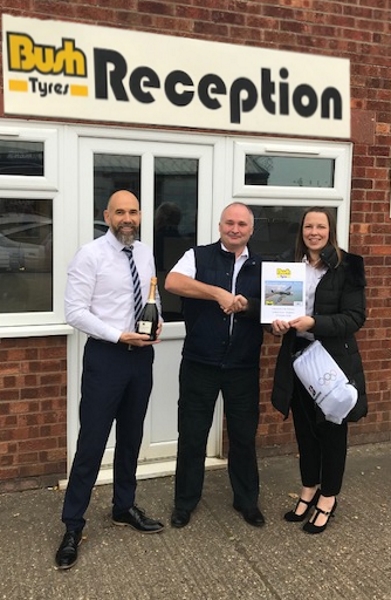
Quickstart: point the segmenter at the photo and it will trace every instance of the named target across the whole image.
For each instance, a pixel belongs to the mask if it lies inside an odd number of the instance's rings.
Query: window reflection
[[[52,203],[44,200],[13,199],[0,199],[0,313],[49,311],[53,310],[52,277]]]
[[[245,185],[258,185],[304,187],[331,188],[334,186],[334,182],[335,160],[326,158],[292,157],[282,157],[250,154],[246,155],[245,178]]]
[[[173,258],[167,257],[169,244],[175,247],[176,242],[172,239],[177,239],[181,237],[179,229],[182,217],[182,213],[178,205],[173,202],[162,202],[155,211],[154,236],[154,249],[157,271],[167,270],[167,262],[172,262]]]
[[[140,191],[140,156],[106,154],[94,154],[94,238],[101,237],[108,229],[103,217],[103,212],[106,208],[108,200],[112,193],[122,189],[132,191],[139,199],[141,204]]]
[[[308,207],[274,206],[259,206],[249,205],[254,214],[254,233],[250,241],[253,252],[258,253],[264,258],[270,260],[274,260],[283,252],[295,246],[296,237],[299,229],[303,213]],[[331,210],[336,212],[335,208],[330,207]]]
[[[198,159],[159,157],[155,159],[155,192],[154,207],[155,211],[154,228],[154,251],[158,280],[159,290],[162,300],[164,321],[177,321],[182,319],[180,297],[164,291],[164,281],[167,273],[187,249],[191,248],[196,244],[197,234],[196,225],[198,194]]]
[[[44,142],[32,142],[12,140],[0,140],[0,175],[44,176]]]

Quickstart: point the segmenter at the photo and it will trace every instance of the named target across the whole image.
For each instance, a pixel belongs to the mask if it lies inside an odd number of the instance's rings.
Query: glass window
[[[44,142],[19,141],[15,140],[10,141],[6,140],[0,140],[0,175],[38,176],[44,176]]]
[[[49,311],[53,310],[52,242],[52,203],[47,200],[40,200],[9,198],[1,198],[0,203],[0,313]]]
[[[280,186],[321,188],[333,188],[334,182],[335,160],[330,158],[290,157],[285,157],[266,155],[246,154],[245,171],[245,185],[257,185]]]
[[[140,190],[140,156],[105,154],[94,154],[94,238],[101,236],[107,231],[107,226],[104,221],[103,212],[107,206],[107,202],[112,193],[117,190],[124,189],[131,191],[140,199],[141,205]]]
[[[284,251],[294,247],[303,213],[309,207],[297,206],[269,206],[249,205],[254,214],[254,233],[250,241],[251,248],[255,252],[261,254],[264,258],[273,260]],[[334,212],[336,217],[336,209],[330,208]]]
[[[183,254],[188,249],[195,245],[197,237],[198,174],[199,165],[198,159],[188,158],[156,157],[155,161],[154,236],[154,250],[158,279],[159,291],[162,297],[163,309],[163,317],[166,322],[172,321],[183,320],[181,313],[181,302],[179,297],[164,291],[164,282],[166,274]]]

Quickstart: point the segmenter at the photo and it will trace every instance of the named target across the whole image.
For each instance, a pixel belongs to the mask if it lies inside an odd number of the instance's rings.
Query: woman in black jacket
[[[362,363],[354,333],[362,327],[365,321],[365,284],[364,263],[362,257],[348,253],[338,247],[336,235],[336,223],[333,215],[327,208],[313,207],[305,211],[296,242],[296,247],[285,260],[306,262],[306,315],[287,321],[275,320],[272,324],[273,335],[282,335],[283,339],[276,365],[272,395],[273,406],[287,418],[291,408],[300,457],[300,467],[302,486],[301,495],[294,509],[285,514],[285,520],[293,522],[304,521],[313,506],[315,511],[302,528],[308,533],[321,533],[326,527],[337,506],[337,496],[340,491],[346,462],[348,421],[357,421],[367,413],[367,403]],[[359,391],[356,405],[340,425],[329,422],[296,377],[292,365],[292,355],[309,345],[314,338],[320,341]]]

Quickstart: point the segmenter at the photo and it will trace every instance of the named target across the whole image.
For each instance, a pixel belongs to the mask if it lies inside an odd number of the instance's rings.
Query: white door
[[[79,137],[79,199],[79,246],[104,233],[105,227],[102,214],[111,193],[117,189],[131,189],[140,198],[142,215],[140,239],[154,248],[165,322],[161,342],[155,349],[154,384],[144,428],[144,437],[139,459],[140,469],[146,468],[146,474],[172,471],[176,453],[177,423],[178,376],[184,333],[184,325],[181,319],[179,298],[164,291],[164,281],[166,273],[186,249],[197,243],[208,243],[216,238],[217,229],[213,207],[213,181],[217,179],[213,173],[215,145],[211,143],[200,144],[148,141],[137,139],[119,139],[95,137]],[[81,362],[85,336],[76,332],[70,339],[69,367],[72,371],[70,390],[74,391],[68,402],[68,408],[73,414],[70,419],[70,463],[73,456],[77,436],[78,422],[77,414],[79,398],[73,393],[80,388]],[[208,456],[215,457],[220,455],[222,422],[221,404],[219,402],[208,445]],[[101,468],[111,468],[115,439],[112,431]],[[165,464],[159,472],[159,463]]]

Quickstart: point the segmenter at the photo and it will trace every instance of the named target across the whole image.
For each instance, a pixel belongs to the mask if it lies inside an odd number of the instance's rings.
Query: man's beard
[[[112,230],[112,231],[118,241],[125,246],[131,246],[135,240],[136,239],[138,239],[139,229],[139,228],[134,227],[133,230],[125,233],[122,232],[121,227],[117,228]]]

